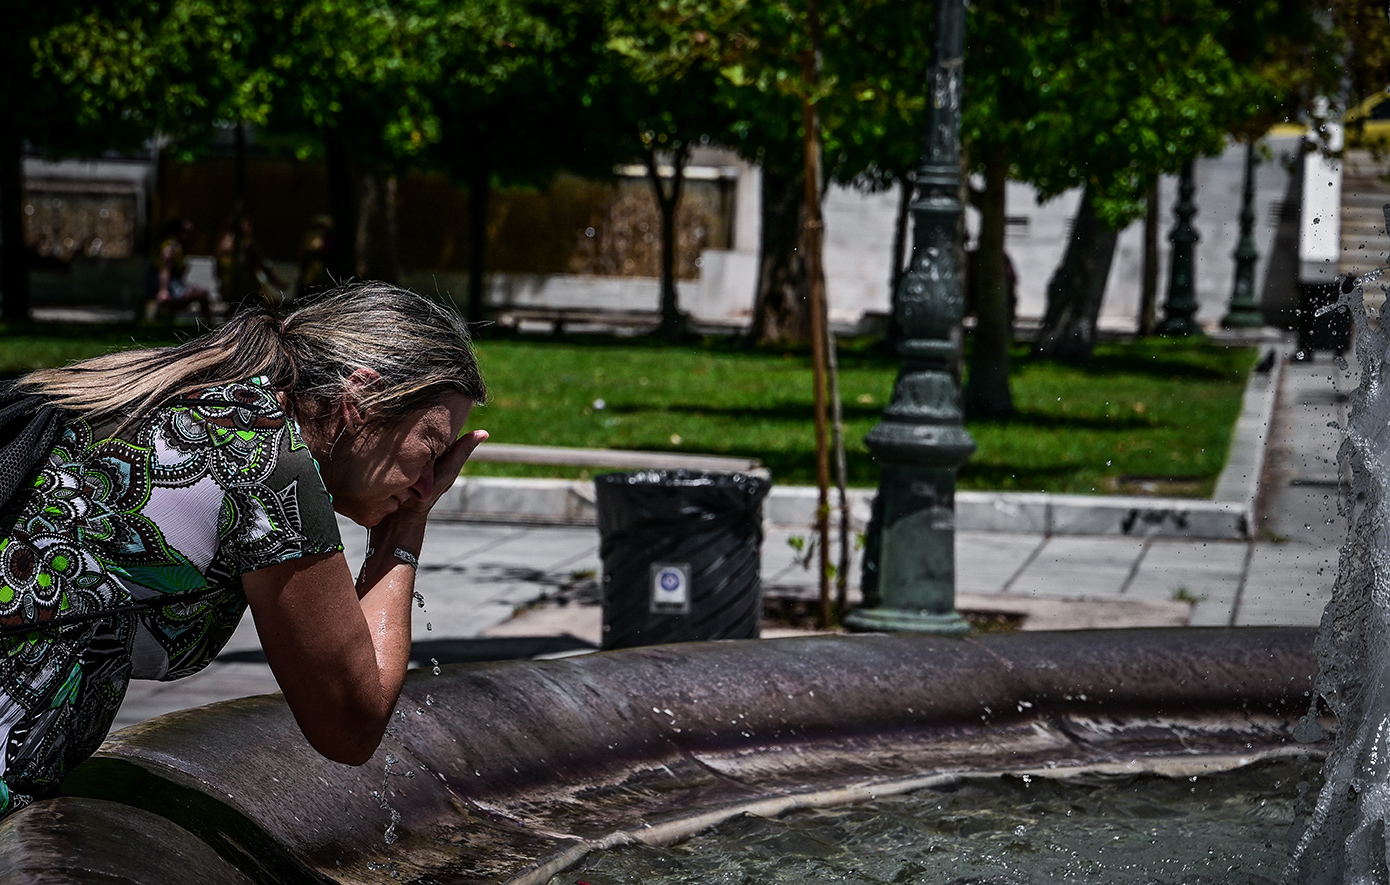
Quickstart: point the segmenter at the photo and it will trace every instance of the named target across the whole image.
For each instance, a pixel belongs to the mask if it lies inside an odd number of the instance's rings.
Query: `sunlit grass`
[[[717,454],[760,459],[780,484],[813,484],[815,469],[810,358],[806,355],[742,349],[725,339],[700,345],[666,346],[646,339],[573,338],[500,338],[479,342],[479,358],[493,394],[492,402],[475,410],[471,424],[488,429],[496,442]],[[1021,346],[1014,353],[1012,390],[1018,414],[1011,421],[970,422],[967,426],[979,449],[960,474],[960,488],[1096,493],[1142,491],[1207,496],[1224,463],[1245,380],[1255,358],[1254,349],[1163,339],[1098,345],[1094,361],[1084,369],[1033,361]],[[849,344],[840,357],[849,483],[870,488],[878,482],[877,466],[862,442],[890,397],[898,362],[868,343]],[[24,335],[0,332],[0,378],[101,353],[117,347],[172,342],[167,332],[137,328],[103,329],[56,327]],[[467,468],[473,475],[584,476],[594,471],[476,463]]]
[[[480,358],[496,399],[474,419],[499,441],[554,445],[696,452],[759,458],[780,483],[803,484],[815,481],[810,366],[807,356],[744,351],[728,346],[665,348],[650,343],[504,340],[480,344]],[[1224,462],[1245,379],[1256,355],[1250,348],[1225,348],[1201,342],[1155,341],[1101,345],[1091,366],[1081,369],[1033,361],[1022,347],[1015,354],[1013,392],[1018,415],[1008,422],[972,422],[967,426],[979,449],[961,473],[960,488],[1087,492],[1142,491],[1144,482],[1165,493],[1209,495]],[[841,389],[850,484],[870,487],[877,483],[877,466],[862,442],[891,395],[897,362],[864,346],[841,356]],[[469,469],[479,475],[547,475],[555,470],[480,464]]]

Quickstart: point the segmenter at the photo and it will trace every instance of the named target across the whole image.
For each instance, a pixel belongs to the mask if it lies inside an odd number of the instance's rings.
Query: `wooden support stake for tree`
[[[803,84],[802,104],[805,213],[803,240],[807,270],[808,300],[811,314],[817,487],[816,531],[819,549],[818,563],[820,598],[819,624],[823,630],[834,623],[829,578],[829,455],[827,437],[826,352],[828,322],[822,261],[823,225],[820,195],[821,173],[821,142],[818,115],[812,96],[819,81],[819,24],[815,0],[808,0],[807,15],[812,47],[800,59]]]
[[[827,375],[831,408],[831,442],[835,463],[835,479],[838,495],[839,524],[838,539],[838,559],[836,569],[835,613],[837,618],[843,618],[848,604],[848,578],[851,556],[850,539],[850,510],[847,495],[847,466],[844,442],[843,411],[838,378],[838,359],[836,336],[827,321],[826,328]]]

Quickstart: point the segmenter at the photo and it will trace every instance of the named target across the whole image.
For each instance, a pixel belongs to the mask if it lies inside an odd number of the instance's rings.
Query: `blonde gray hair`
[[[317,420],[345,397],[351,397],[359,410],[378,421],[394,420],[456,392],[480,404],[488,397],[465,323],[456,312],[412,291],[377,282],[362,282],[335,289],[289,312],[282,320],[266,307],[242,311],[214,331],[175,347],[116,352],[63,367],[36,371],[18,380],[21,388],[48,395],[57,406],[76,412],[94,423],[114,420],[125,423],[173,399],[192,396],[208,387],[265,375],[272,387],[288,393],[295,413],[304,420]],[[371,385],[348,384],[354,372],[364,368],[375,371],[381,380]]]

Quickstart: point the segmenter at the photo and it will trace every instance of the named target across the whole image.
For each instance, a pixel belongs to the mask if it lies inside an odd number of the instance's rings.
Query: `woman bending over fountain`
[[[487,397],[465,325],[457,315],[418,295],[382,284],[359,284],[334,291],[280,319],[265,310],[243,312],[213,332],[177,347],[116,353],[61,368],[38,371],[0,388],[0,401],[25,412],[24,429],[49,427],[12,495],[0,490],[0,816],[54,792],[67,770],[92,754],[106,736],[131,678],[171,680],[200,671],[226,643],[249,604],[267,660],[305,737],[324,757],[350,764],[363,764],[377,748],[398,697],[408,664],[414,573],[428,514],[486,432],[461,433],[471,408]],[[343,553],[334,511],[369,529],[368,556],[355,581]],[[0,474],[13,466],[14,444],[0,456]]]

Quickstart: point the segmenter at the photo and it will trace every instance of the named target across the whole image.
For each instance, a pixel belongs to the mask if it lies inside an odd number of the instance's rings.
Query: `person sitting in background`
[[[55,428],[15,493],[0,495],[0,816],[55,792],[66,772],[95,752],[107,734],[131,678],[171,680],[202,670],[226,643],[249,605],[267,661],[303,734],[320,754],[346,764],[361,764],[374,754],[396,704],[408,666],[415,569],[430,511],[487,433],[461,433],[471,409],[487,396],[465,324],[457,314],[415,293],[378,283],[361,283],[330,292],[280,318],[266,308],[247,309],[216,330],[177,347],[117,352],[0,384],[0,416],[18,401]],[[354,579],[345,558],[334,511],[369,529],[367,559]]]
[[[286,286],[260,247],[256,239],[252,222],[244,216],[230,223],[219,238],[216,253],[220,297],[231,312],[266,301],[280,301],[286,297]]]
[[[146,318],[151,320],[157,315],[171,316],[180,310],[198,304],[206,316],[211,297],[206,289],[188,284],[186,280],[187,264],[185,250],[193,229],[193,222],[186,218],[176,218],[167,224],[151,257],[152,285],[152,301],[147,305]]]
[[[306,229],[301,243],[298,274],[294,294],[295,298],[321,291],[333,284],[327,269],[334,245],[334,224],[331,216],[319,215],[314,218]]]

